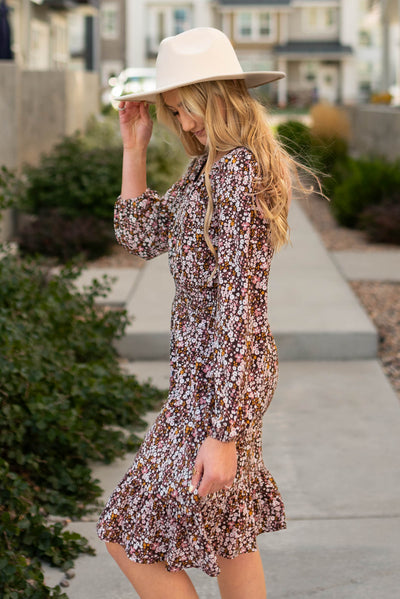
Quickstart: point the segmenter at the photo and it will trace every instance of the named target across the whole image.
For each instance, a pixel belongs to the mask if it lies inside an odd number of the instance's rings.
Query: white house
[[[67,70],[75,67],[74,58],[70,51],[71,23],[77,25],[75,32],[75,43],[79,42],[82,47],[82,54],[87,56],[93,54],[95,43],[94,37],[89,30],[88,22],[86,28],[79,27],[79,23],[83,25],[85,19],[91,19],[92,25],[97,13],[96,0],[7,0],[7,5],[10,11],[10,21],[13,53],[16,64],[22,68],[34,70]],[[88,67],[84,60],[79,63],[78,69],[84,69]],[[93,64],[91,71],[97,66]]]
[[[285,71],[289,76],[276,85],[277,99],[280,105],[293,104],[308,104],[317,99],[350,104],[369,97],[369,91],[384,86],[382,81],[387,70],[387,80],[394,83],[399,76],[400,56],[397,17],[399,13],[400,0],[127,0],[127,66],[153,66],[159,43],[162,38],[196,26],[215,26],[224,31],[231,40],[244,69],[275,69]],[[388,60],[397,52],[396,59]]]
[[[160,42],[164,37],[171,36],[193,27],[204,26],[213,26],[213,1],[206,0],[126,0],[127,9],[126,13],[127,25],[127,66],[138,67],[144,67],[153,66]]]

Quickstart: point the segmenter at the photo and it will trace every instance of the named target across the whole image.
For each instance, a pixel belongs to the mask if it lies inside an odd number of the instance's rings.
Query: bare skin
[[[152,131],[152,124],[147,104],[143,102],[120,102],[120,127],[124,150],[121,198],[128,199],[141,195],[147,189],[146,172],[146,154]],[[190,579],[184,571],[168,573],[163,562],[152,564],[139,564],[130,560],[121,546],[115,543],[106,543],[107,549],[142,599],[199,599]],[[189,490],[203,497],[232,485],[237,469],[237,455],[235,442],[221,442],[208,436],[201,445],[197,454]],[[265,581],[259,551],[241,555],[233,559],[217,558],[221,571],[218,581],[222,599],[266,599]],[[192,132],[205,146],[207,142],[204,126],[204,122],[201,118],[186,112],[181,105],[176,90],[164,94],[164,100],[175,115],[184,131]]]
[[[106,543],[108,551],[137,592],[141,599],[199,599],[194,587],[188,575],[184,571],[174,572],[168,572],[163,562],[152,564],[139,564],[130,560],[121,546],[114,543]],[[221,599],[267,599],[264,574],[260,555],[257,551],[240,555],[234,559],[218,558],[218,563],[221,570],[218,580]]]

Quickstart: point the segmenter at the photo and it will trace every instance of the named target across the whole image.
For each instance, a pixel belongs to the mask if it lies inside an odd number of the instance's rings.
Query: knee
[[[121,555],[125,553],[123,547],[117,543],[107,542],[105,542],[106,548],[108,552],[114,560],[118,562],[120,560],[121,556]]]

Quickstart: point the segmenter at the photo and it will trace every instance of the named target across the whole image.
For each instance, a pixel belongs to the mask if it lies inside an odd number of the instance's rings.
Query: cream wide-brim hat
[[[161,42],[156,63],[156,88],[152,91],[126,94],[113,99],[120,101],[146,101],[152,103],[156,101],[157,95],[174,89],[205,81],[238,79],[243,80],[248,88],[257,87],[285,77],[285,73],[277,71],[266,71],[244,72],[240,64],[233,47],[227,36],[218,29],[206,27],[200,27],[186,31],[175,36],[166,38]]]

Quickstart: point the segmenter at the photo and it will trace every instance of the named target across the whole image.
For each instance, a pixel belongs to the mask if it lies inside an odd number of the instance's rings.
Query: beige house
[[[283,106],[289,104],[305,105],[321,98],[330,102],[353,102],[356,98],[354,48],[357,36],[353,12],[357,9],[354,0],[219,0],[218,14],[220,26],[230,37],[245,68],[273,68],[286,72],[289,77],[278,84],[278,103]]]
[[[9,9],[9,18],[12,34],[12,47],[15,63],[22,68],[33,70],[61,70],[74,68],[74,61],[70,54],[71,23],[73,35],[75,25],[81,23],[80,27],[76,30],[81,37],[80,43],[84,53],[93,55],[96,35],[94,28],[94,20],[97,14],[96,0],[7,0],[7,5]],[[87,68],[88,65],[83,62],[78,68]]]
[[[161,38],[192,27],[203,26],[217,26],[229,36],[245,69],[271,68],[286,71],[289,77],[270,88],[275,90],[277,100],[281,105],[294,104],[303,105],[319,99],[349,104],[369,99],[371,91],[384,90],[394,85],[400,88],[400,0],[126,0],[127,40],[126,65],[133,67],[153,67]]]
[[[108,82],[110,78],[119,74],[126,66],[126,45],[127,41],[126,24],[126,20],[127,0],[100,0],[99,13],[99,37],[100,59],[100,79],[104,102],[107,102],[108,98],[109,87]]]
[[[0,105],[2,109],[2,134],[0,138],[0,166],[4,165],[10,168],[19,168],[25,162],[37,162],[41,153],[48,150],[64,135],[83,128],[89,115],[98,111],[99,105],[98,75],[95,71],[95,50],[96,38],[94,28],[97,13],[96,0],[7,0],[13,59],[0,60]],[[70,20],[73,16],[85,25],[82,30],[84,55],[82,62],[76,63],[70,53]]]

